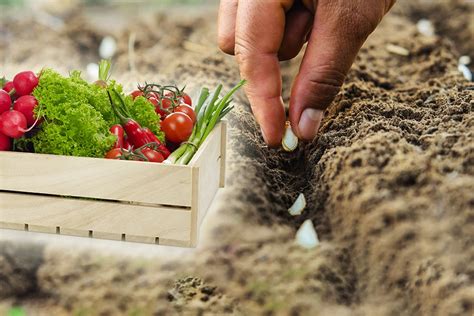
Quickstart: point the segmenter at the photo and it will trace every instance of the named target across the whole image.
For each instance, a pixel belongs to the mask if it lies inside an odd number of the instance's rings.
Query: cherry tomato
[[[187,115],[180,112],[175,112],[177,113],[172,113],[167,116],[161,124],[161,128],[165,134],[167,139],[172,142],[179,143],[187,141],[192,133],[193,127],[193,122],[191,118]]]
[[[141,150],[141,153],[147,158],[148,162],[152,162],[159,163],[163,162],[165,160],[163,155],[159,152],[153,149],[149,148],[145,148]]]
[[[149,99],[150,102],[155,105],[155,112],[160,115],[161,120],[164,120],[169,113],[168,114],[168,109],[172,107],[172,101],[168,99],[162,99],[161,102],[161,107],[160,104],[160,99],[152,96]]]
[[[143,92],[139,90],[136,90],[134,91],[130,94],[132,97],[134,101],[137,97],[141,96],[144,96],[144,93]]]
[[[186,105],[192,106],[192,100],[190,96],[186,93],[183,92],[181,95],[180,101],[183,103],[188,104]]]
[[[196,115],[193,108],[190,105],[186,104],[182,103],[184,104],[181,104],[174,109],[174,113],[179,112],[183,113],[187,115],[192,119],[193,123],[197,122],[196,121]]]
[[[112,149],[106,153],[105,158],[108,159],[121,159],[123,155],[122,150],[119,148],[114,148]]]
[[[18,96],[30,95],[37,86],[39,82],[39,80],[37,76],[31,71],[24,71],[26,72],[21,72],[16,75],[13,80],[13,85],[15,89]]]
[[[148,92],[147,94],[147,98],[153,97],[157,99],[161,98],[160,97],[159,93],[155,92],[151,91],[153,92]]]

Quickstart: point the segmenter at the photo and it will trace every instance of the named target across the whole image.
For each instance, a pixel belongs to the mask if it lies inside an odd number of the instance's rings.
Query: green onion
[[[230,91],[223,97],[219,98],[222,89],[222,85],[219,85],[211,96],[209,90],[206,88],[202,88],[198,103],[195,108],[195,110],[197,117],[197,122],[194,127],[193,131],[188,141],[184,143],[169,156],[167,160],[170,163],[182,165],[187,165],[204,141],[221,119],[233,109],[231,96],[244,85],[246,81],[242,80]]]

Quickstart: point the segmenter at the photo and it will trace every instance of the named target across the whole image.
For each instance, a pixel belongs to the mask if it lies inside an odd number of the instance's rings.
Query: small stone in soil
[[[296,234],[296,238],[295,240],[298,245],[304,248],[309,249],[313,248],[319,245],[319,240],[313,224],[312,221],[308,219],[301,226],[298,230]]]

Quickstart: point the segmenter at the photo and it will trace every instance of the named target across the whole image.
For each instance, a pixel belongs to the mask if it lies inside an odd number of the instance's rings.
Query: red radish
[[[39,82],[39,80],[37,76],[31,71],[24,71],[26,72],[21,72],[16,75],[13,80],[13,85],[15,89],[18,96],[30,95],[37,86]]]
[[[12,81],[7,82],[2,89],[10,94],[11,91],[14,90],[14,86]],[[14,98],[18,97],[18,96],[15,92],[13,96]]]
[[[7,136],[1,133],[0,134],[0,151],[10,151],[12,148],[12,144],[11,139]]]
[[[19,98],[15,101],[13,109],[22,113],[25,117],[27,121],[27,126],[32,126],[35,122],[36,119],[34,113],[34,109],[37,105],[38,103],[37,99],[34,96],[26,95]]]
[[[0,114],[9,110],[11,106],[11,102],[12,103],[10,95],[5,91],[4,90],[0,90]]]
[[[9,111],[5,112],[0,115],[0,132],[9,137],[14,138],[19,138],[23,136],[26,131],[27,121],[25,117],[21,112],[14,110]]]

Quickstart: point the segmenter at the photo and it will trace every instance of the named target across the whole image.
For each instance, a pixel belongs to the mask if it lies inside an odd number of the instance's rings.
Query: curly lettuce
[[[44,69],[41,74],[39,84],[34,93],[39,105],[36,109],[37,114],[45,119],[35,135],[18,141],[26,147],[33,146],[34,152],[62,155],[90,157],[103,157],[108,150],[112,147],[116,139],[109,131],[110,126],[119,123],[111,107],[106,89],[89,83],[82,79],[78,71],[72,72],[69,77],[64,77],[50,69]],[[131,97],[126,97],[126,103],[130,114],[141,126],[150,128],[160,139],[164,141],[164,136],[159,127],[159,116],[155,113],[154,106],[144,98],[138,98],[134,101]],[[109,86],[121,91],[122,87],[116,83],[112,81]]]
[[[110,133],[108,123],[90,100],[94,98],[99,98],[100,91],[94,89],[80,78],[79,73],[72,73],[70,78],[66,78],[50,69],[46,69],[42,72],[39,85],[34,92],[39,104],[37,108],[38,114],[45,119],[38,133],[29,139],[33,146],[35,152],[62,155],[92,157],[103,157],[108,150],[112,147],[115,141],[115,136]]]
[[[160,115],[156,114],[154,105],[149,102],[146,98],[142,97],[138,97],[134,100],[130,95],[125,98],[125,103],[127,107],[128,111],[132,117],[134,119],[143,127],[148,127],[158,138],[161,142],[165,142],[165,135],[160,129],[159,125],[160,121]]]

